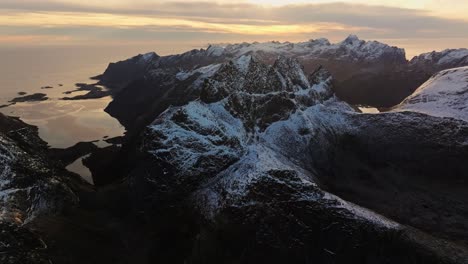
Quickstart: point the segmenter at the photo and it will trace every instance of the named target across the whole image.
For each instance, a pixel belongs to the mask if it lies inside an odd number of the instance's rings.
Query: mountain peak
[[[206,54],[209,56],[217,57],[221,56],[224,52],[225,48],[221,46],[217,45],[209,45],[206,51]]]
[[[149,53],[141,54],[137,57],[139,57],[139,61],[142,62],[146,63],[154,59],[159,57],[159,55],[158,55],[154,52],[147,52]]]
[[[351,45],[362,41],[357,37],[359,36],[352,34],[348,36],[342,43],[345,44],[351,44]]]

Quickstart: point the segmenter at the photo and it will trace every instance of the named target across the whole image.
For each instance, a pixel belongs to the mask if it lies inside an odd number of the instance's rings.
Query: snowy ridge
[[[212,182],[196,194],[199,208],[205,212],[207,218],[213,217],[228,201],[233,204],[242,203],[242,197],[248,193],[252,183],[263,181],[266,177],[269,180],[280,181],[279,184],[290,184],[286,181],[282,181],[270,175],[272,171],[284,171],[294,174],[301,186],[316,187],[314,170],[308,165],[312,164],[310,157],[306,154],[311,140],[319,141],[323,144],[328,144],[325,133],[331,129],[342,130],[351,129],[346,119],[340,111],[353,111],[348,105],[333,98],[324,103],[328,106],[318,104],[296,112],[286,120],[275,122],[264,131],[256,134],[246,148],[245,154],[235,163],[219,173]],[[314,192],[298,193],[297,200],[317,201],[326,197]],[[337,204],[345,204],[342,200],[336,197]],[[367,219],[364,215],[363,219],[376,221],[377,216]]]
[[[338,208],[342,208],[347,211],[352,212],[355,217],[365,220],[390,229],[397,229],[402,228],[400,224],[394,221],[376,213],[368,209],[355,204],[344,200],[330,193],[326,193],[324,198],[329,200],[338,202],[337,205]]]
[[[148,52],[150,53],[142,54],[139,58],[139,62],[137,63],[144,64],[148,63],[155,58],[157,58],[157,54],[154,52]]]
[[[422,54],[413,58],[409,63],[414,66],[417,65],[432,64],[439,67],[449,66],[461,66],[468,65],[468,49],[446,49],[446,50],[439,52],[434,51],[432,52]]]
[[[283,92],[293,92],[298,96],[298,100],[302,98],[309,101],[327,99],[331,97],[333,93],[331,89],[332,81],[330,73],[321,67],[308,78],[304,73],[302,67],[295,59],[279,56],[273,65],[268,65],[261,62],[254,56],[248,55],[244,55],[229,62],[216,67],[217,71],[211,74],[211,77],[203,78],[206,82],[203,88],[201,98],[206,102],[217,101],[227,97],[237,92],[236,96],[232,96],[231,100],[242,100],[246,97],[252,97],[256,100],[264,101],[267,96],[272,98],[279,95]]]
[[[415,91],[412,95],[407,98],[399,105],[392,110],[394,111],[413,111],[439,117],[449,117],[459,119],[468,122],[468,108],[467,104],[468,100],[468,67],[463,67],[442,71],[435,75]]]
[[[176,166],[177,170],[186,174],[197,175],[207,170],[206,166],[209,166],[210,161],[209,157],[216,157],[224,160],[228,163],[238,158],[243,151],[242,147],[245,140],[245,132],[241,121],[232,117],[220,103],[210,104],[208,105],[198,101],[194,101],[183,107],[175,108],[171,108],[159,117],[149,128],[156,137],[151,137],[150,141],[149,152],[167,162]],[[164,147],[151,150],[151,145],[154,140]],[[164,133],[158,138],[159,131]],[[210,169],[217,169],[216,165]]]
[[[207,66],[203,67],[190,71],[186,72],[187,71],[180,71],[180,72],[176,74],[176,78],[181,81],[183,81],[196,74],[201,74],[200,79],[205,79],[212,76],[216,71],[220,69],[221,64],[212,64]]]
[[[194,195],[197,202],[197,207],[200,208],[208,219],[212,218],[227,205],[233,205],[242,206],[242,199],[249,191],[250,184],[269,176],[269,172],[274,170],[283,171],[299,172],[298,176],[302,184],[308,186],[317,186],[311,181],[312,175],[308,172],[290,162],[287,158],[260,143],[255,143],[248,146],[246,153],[240,160],[218,174],[213,181]],[[310,193],[306,193],[302,196],[296,198],[301,199],[311,199],[316,200],[320,198]]]
[[[405,61],[405,50],[394,47],[375,41],[368,41],[360,40],[356,35],[351,35],[340,43],[331,44],[328,40],[323,38],[306,42],[294,43],[287,42],[281,43],[281,42],[249,43],[233,44],[225,46],[217,46],[211,45],[205,53],[209,56],[216,56],[227,55],[236,57],[248,54],[254,54],[261,53],[266,54],[281,55],[289,57],[317,58],[330,57],[340,60],[367,61],[373,61],[378,60],[387,56],[396,56]]]

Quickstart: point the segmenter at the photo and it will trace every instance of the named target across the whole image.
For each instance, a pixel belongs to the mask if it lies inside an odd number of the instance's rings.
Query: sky
[[[379,41],[405,48],[409,57],[425,52],[450,48],[468,48],[468,0],[343,0],[339,1],[319,0],[224,0],[213,1],[193,0],[0,0],[0,46],[51,46],[55,45],[152,46],[160,54],[176,53],[193,48],[200,48],[212,43],[229,43],[277,40],[295,42],[324,37],[334,42],[340,41],[350,34],[356,34],[362,39]]]

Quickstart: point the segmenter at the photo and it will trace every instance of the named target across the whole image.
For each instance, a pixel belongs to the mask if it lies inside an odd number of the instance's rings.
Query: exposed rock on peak
[[[333,78],[331,73],[326,69],[322,66],[319,66],[319,68],[311,74],[310,73],[309,79],[310,83],[312,86],[312,90],[318,93],[319,97],[323,99],[327,99],[333,96]]]
[[[223,55],[224,51],[224,48],[220,46],[212,45],[211,45],[207,48],[206,53],[208,56],[212,56],[217,57]]]
[[[352,34],[350,35],[342,42],[340,43],[346,45],[355,46],[359,44],[364,43],[364,41],[361,41],[358,37],[358,36]]]
[[[114,63],[110,63],[108,67],[99,80],[103,83],[108,86],[117,89],[121,89],[128,85],[133,81],[137,80],[144,77],[148,70],[153,64],[157,62],[160,57],[154,52],[149,52],[151,53],[141,54],[127,60]]]
[[[154,60],[159,58],[160,56],[158,55],[154,52],[148,52],[150,53],[140,54],[137,56],[135,57],[138,59],[139,63],[144,64],[149,63]]]
[[[241,92],[238,97],[241,96],[255,97],[257,99],[267,96],[276,96],[280,93],[292,93],[288,96],[292,98],[297,96],[301,99],[325,100],[332,96],[332,79],[330,73],[321,67],[310,75],[310,81],[306,76],[302,67],[297,60],[281,56],[271,65],[266,64],[249,55],[243,55],[243,56],[221,66],[218,72],[205,80],[201,93],[201,100],[207,103],[219,101],[238,92]]]

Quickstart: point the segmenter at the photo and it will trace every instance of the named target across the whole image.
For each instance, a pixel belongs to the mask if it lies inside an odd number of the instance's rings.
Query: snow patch
[[[152,52],[151,52],[141,55],[139,62],[141,64],[145,64],[149,62],[155,57],[157,56],[156,53]]]
[[[238,59],[234,61],[234,64],[239,71],[245,74],[246,74],[249,68],[252,57],[249,55],[243,55],[238,58]]]
[[[218,57],[222,55],[223,55],[225,48],[221,46],[211,45],[207,48],[206,54],[207,53],[208,56]]]
[[[442,53],[446,54],[437,62],[437,64],[442,65],[448,64],[454,61],[457,61],[462,59],[466,57],[468,63],[468,49],[459,49],[457,50],[446,50]]]
[[[331,200],[337,202],[337,207],[347,210],[349,212],[357,218],[359,218],[389,229],[400,229],[401,225],[387,218],[368,209],[346,201],[330,193],[326,193],[324,199]]]
[[[221,66],[221,64],[212,64],[207,66],[196,69],[188,72],[184,71],[182,71],[176,74],[176,78],[181,81],[183,81],[187,79],[195,74],[197,74],[198,73],[202,75],[198,78],[200,79],[204,79],[208,78],[212,76],[218,71]]]
[[[150,149],[147,151],[157,157],[163,157],[168,162],[175,165],[181,172],[185,172],[202,170],[205,168],[198,168],[196,164],[203,157],[213,156],[226,157],[226,159],[234,159],[240,155],[242,143],[244,139],[245,130],[241,121],[233,117],[224,107],[222,102],[208,104],[198,101],[194,101],[183,107],[175,107],[171,108],[167,111],[154,123],[149,128],[156,133],[162,133],[166,136],[158,141],[163,147],[155,149]],[[237,142],[241,146],[222,144],[227,141],[232,142]],[[176,122],[172,119],[180,117],[185,121]],[[166,156],[167,152],[171,155]]]

